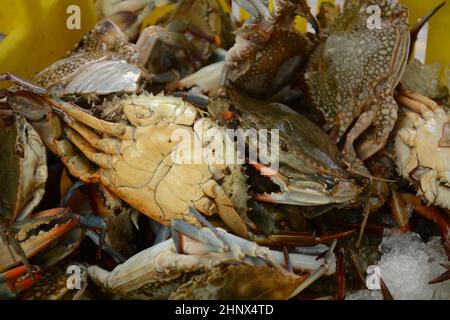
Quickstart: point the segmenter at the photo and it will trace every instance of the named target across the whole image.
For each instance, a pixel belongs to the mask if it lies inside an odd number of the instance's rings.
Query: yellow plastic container
[[[0,73],[9,72],[31,79],[38,72],[60,58],[77,43],[84,33],[93,27],[97,19],[94,7],[94,0],[0,0],[0,33],[7,36],[0,43]],[[426,59],[427,63],[440,62],[444,67],[450,64],[450,2],[430,21]],[[402,0],[409,8],[411,12],[411,24],[443,0]],[[81,28],[77,30],[70,30],[67,26],[67,20],[70,15],[66,9],[71,5],[77,5],[80,9]],[[299,28],[304,30],[306,25],[304,20],[298,19],[297,23]],[[154,15],[149,21],[155,21]],[[318,5],[324,0],[318,0]]]
[[[80,40],[83,34],[93,27],[97,19],[95,13],[93,0],[0,0],[0,31],[5,37],[0,43],[0,73],[9,72],[14,73],[29,79],[33,78],[36,73],[60,58]],[[71,15],[67,13],[68,6],[76,4],[80,10],[80,29],[69,30],[67,26],[67,20]]]

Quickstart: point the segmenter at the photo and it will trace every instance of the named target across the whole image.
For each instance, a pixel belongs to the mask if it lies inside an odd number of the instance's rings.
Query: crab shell
[[[294,19],[285,18],[289,21],[278,21],[276,16],[272,14],[264,19],[258,18],[250,24],[246,24],[237,30],[236,43],[228,52],[226,56],[226,74],[227,82],[233,87],[255,98],[267,98],[273,95],[294,79],[296,75],[305,64],[306,58],[311,53],[312,46],[307,37],[293,28]]]
[[[340,159],[342,157],[336,145],[323,130],[311,121],[282,104],[265,102],[249,98],[234,91],[229,91],[228,94],[240,114],[241,126],[246,129],[277,129],[281,146],[278,151],[279,159],[279,165],[278,174],[281,181],[271,180],[280,187],[281,193],[264,194],[257,197],[257,200],[304,206],[318,206],[332,204],[349,204],[356,201],[363,188],[345,171]],[[257,148],[256,143],[249,138],[250,148]],[[209,109],[220,108],[219,103],[209,105]],[[258,156],[264,160],[261,151]]]
[[[405,6],[393,1],[383,0],[364,0],[343,12],[327,30],[328,36],[322,38],[310,58],[305,76],[309,93],[315,106],[323,115],[327,123],[327,128],[333,128],[333,136],[337,135],[337,143],[345,136],[346,142],[344,149],[346,153],[356,155],[364,161],[383,148],[396,123],[398,107],[393,97],[393,93],[406,66],[410,42],[407,19],[409,14]],[[367,12],[371,5],[377,5],[381,11],[380,29],[369,27],[370,16]]]
[[[440,107],[432,111],[426,111],[421,115],[411,111],[405,111],[406,114],[401,118],[398,124],[398,130],[395,140],[395,153],[397,166],[400,174],[411,182],[416,188],[419,195],[424,197],[428,203],[450,209],[450,139],[449,132],[450,116],[449,112]]]
[[[289,294],[307,278],[307,274],[298,275],[281,271],[272,267],[260,265],[236,264],[235,265],[225,266],[221,265],[213,268],[208,272],[193,276],[190,280],[179,287],[168,298],[172,300],[232,300],[236,299],[281,300],[285,300],[290,298]]]
[[[81,52],[60,60],[51,65],[39,73],[34,80],[37,84],[45,88],[51,93],[60,97],[71,95],[105,95],[113,93],[132,93],[141,92],[148,78],[147,72],[136,65],[129,62],[120,55],[106,52],[95,51],[91,52]]]
[[[13,220],[23,220],[27,218],[43,198],[45,190],[45,183],[47,179],[46,149],[41,139],[36,131],[26,120],[22,115],[14,115],[12,120],[13,124],[10,126],[0,126],[0,137],[2,142],[0,144],[0,209],[6,210],[1,217]]]
[[[247,195],[246,179],[239,164],[230,164],[217,156],[217,148],[234,144],[223,129],[212,119],[203,117],[197,108],[179,98],[161,95],[155,96],[146,93],[140,95],[124,96],[120,99],[116,98],[100,107],[113,113],[117,113],[118,118],[114,121],[106,121],[93,116],[84,110],[70,103],[53,101],[54,107],[58,109],[65,124],[63,129],[65,136],[58,135],[57,130],[36,121],[34,124],[48,147],[59,156],[72,175],[87,183],[99,183],[126,202],[151,218],[168,226],[173,219],[179,218],[198,226],[198,221],[190,212],[189,207],[193,207],[205,215],[218,214],[228,227],[238,234],[248,237],[248,232],[245,219]],[[57,119],[43,102],[40,106],[40,112],[47,116],[39,118],[45,123],[49,119]],[[39,108],[35,102],[36,97],[27,98],[28,105]],[[179,154],[191,152],[193,158],[180,158]],[[20,111],[31,118],[34,113],[28,109]]]
[[[226,232],[220,228],[216,229],[217,234],[206,228],[198,229],[200,237],[195,240],[189,237],[183,237],[183,253],[178,253],[173,238],[167,240],[142,251],[111,271],[107,271],[97,266],[88,266],[88,273],[91,279],[105,290],[127,299],[167,299],[226,298],[230,299],[283,298],[289,298],[311,273],[321,267],[325,260],[314,256],[307,256],[296,254],[290,254],[291,259],[294,270],[302,270],[305,274],[297,275],[286,271],[279,265],[284,258],[283,254],[258,245],[254,242],[243,239]],[[207,237],[220,235],[214,242],[225,241],[229,245],[217,247],[211,243],[205,243],[201,241],[202,235]],[[332,259],[329,264],[324,274],[334,274],[336,261]],[[238,264],[232,268],[229,264]]]

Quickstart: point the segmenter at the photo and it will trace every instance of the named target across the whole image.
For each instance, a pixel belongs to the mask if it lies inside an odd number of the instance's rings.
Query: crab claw
[[[282,204],[286,204],[304,206],[317,206],[326,205],[332,203],[344,203],[352,201],[361,191],[360,187],[350,181],[343,181],[337,182],[331,189],[327,182],[312,178],[296,179],[289,178],[278,172],[260,163],[251,163],[253,167],[267,177],[280,188],[280,192],[276,193],[275,192],[256,195],[254,199],[261,201]]]
[[[76,226],[78,222],[79,217],[69,217],[66,208],[57,208],[44,211],[33,215],[30,220],[17,224],[13,227],[17,230],[15,234],[15,240],[20,246],[25,254],[26,258],[30,258],[49,245],[54,241]],[[17,252],[10,251],[7,244],[2,243],[0,246],[0,272],[4,271],[16,265],[21,259]],[[48,231],[42,230],[43,227],[52,228]]]
[[[17,294],[33,285],[37,281],[41,278],[41,274],[39,273],[39,269],[35,267],[32,271],[32,276],[29,275],[26,266],[19,266],[0,274],[0,299],[11,299],[16,298]]]

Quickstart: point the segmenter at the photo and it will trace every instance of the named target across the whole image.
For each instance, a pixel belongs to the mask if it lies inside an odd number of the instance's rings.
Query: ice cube
[[[444,283],[436,285],[430,285],[429,281],[445,271],[439,264],[448,261],[439,238],[433,238],[426,245],[422,240],[418,234],[410,232],[398,235],[384,235],[380,248],[382,255],[378,265],[380,269],[381,276],[392,295],[394,299],[398,300],[407,299],[450,299],[450,284]]]

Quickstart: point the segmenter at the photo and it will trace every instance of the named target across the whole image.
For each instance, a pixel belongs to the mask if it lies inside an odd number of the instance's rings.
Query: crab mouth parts
[[[51,212],[44,213],[48,216],[41,216],[29,222],[25,222],[21,225],[17,226],[18,230],[14,236],[15,241],[21,246],[27,258],[30,258],[59,238],[77,225],[79,218],[70,216],[64,212],[60,213],[60,209],[52,209]],[[9,250],[8,246],[1,242],[0,251],[0,272],[15,265],[21,261],[20,257],[13,250]],[[54,210],[59,210],[56,214]]]

